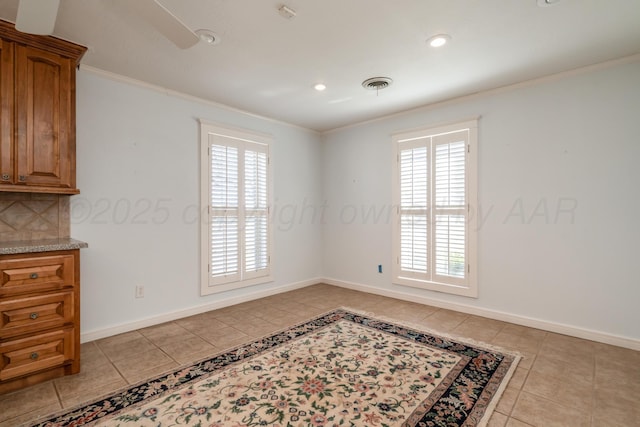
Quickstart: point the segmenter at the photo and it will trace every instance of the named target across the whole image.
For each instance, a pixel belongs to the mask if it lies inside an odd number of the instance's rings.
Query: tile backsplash
[[[0,241],[19,241],[39,239],[60,238],[70,237],[70,196],[66,195],[48,194],[20,193],[0,192]]]

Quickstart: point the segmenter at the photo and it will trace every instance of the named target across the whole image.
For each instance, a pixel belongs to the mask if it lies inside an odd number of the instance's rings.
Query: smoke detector
[[[384,89],[391,85],[393,81],[391,78],[385,77],[373,77],[366,80],[362,82],[362,86],[366,89],[380,91],[378,90]]]
[[[220,43],[221,39],[217,34],[210,30],[206,29],[200,29],[195,31],[199,38],[203,43],[210,45],[216,45]]]

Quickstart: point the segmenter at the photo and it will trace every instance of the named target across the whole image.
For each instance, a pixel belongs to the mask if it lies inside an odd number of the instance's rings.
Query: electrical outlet
[[[135,292],[135,297],[138,298],[143,298],[144,296],[144,286],[142,285],[136,285]]]

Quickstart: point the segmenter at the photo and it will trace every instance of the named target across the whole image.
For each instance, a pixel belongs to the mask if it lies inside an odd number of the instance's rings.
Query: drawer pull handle
[[[26,182],[26,176],[24,175],[19,175],[19,181],[22,182]]]
[[[36,312],[30,314],[30,318],[33,320],[36,320],[39,316],[40,315]]]
[[[38,359],[39,355],[37,352],[33,352],[30,357],[33,361],[34,360]]]
[[[7,181],[11,178],[10,177],[9,174],[2,174],[2,180]]]
[[[36,273],[31,273],[30,278],[32,279],[36,279],[38,278],[38,274]]]

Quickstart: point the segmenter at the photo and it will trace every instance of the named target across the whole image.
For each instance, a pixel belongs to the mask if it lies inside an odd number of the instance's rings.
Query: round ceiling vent
[[[366,89],[371,90],[375,90],[377,91],[386,88],[392,84],[393,80],[387,77],[374,77],[366,80],[362,82],[362,86]]]

